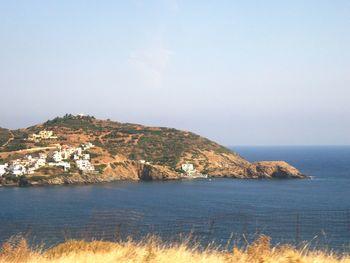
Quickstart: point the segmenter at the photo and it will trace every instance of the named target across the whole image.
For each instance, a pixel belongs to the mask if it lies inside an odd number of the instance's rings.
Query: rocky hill
[[[120,180],[163,180],[183,178],[182,164],[188,163],[192,164],[198,174],[220,177],[247,178],[306,178],[297,169],[282,161],[274,162],[263,162],[251,163],[232,151],[212,141],[190,132],[161,127],[147,127],[142,125],[116,122],[108,120],[98,120],[91,116],[75,116],[67,114],[63,117],[58,117],[52,120],[24,129],[12,130],[0,129],[0,163],[8,162],[15,158],[23,157],[29,153],[48,152],[55,148],[63,145],[76,146],[89,142],[95,146],[87,151],[91,157],[91,162],[98,168],[99,174],[83,174],[73,171],[62,176],[58,169],[42,169],[43,171],[32,176],[26,176],[25,181],[31,182],[36,181],[42,183],[56,184],[69,183],[80,183],[85,182],[89,183]],[[27,139],[33,134],[45,130],[52,131],[55,136],[48,140],[32,141]]]

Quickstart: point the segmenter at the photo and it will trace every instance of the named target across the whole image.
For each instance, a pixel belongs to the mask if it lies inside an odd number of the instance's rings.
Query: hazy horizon
[[[11,128],[23,128],[68,113],[83,113],[93,115],[97,118],[148,125],[172,127],[192,131],[228,146],[259,145],[350,145],[350,51],[350,2],[343,0],[330,1],[320,0],[283,2],[279,1],[227,1],[133,0],[121,2],[73,1],[58,1],[0,1],[0,127]]]

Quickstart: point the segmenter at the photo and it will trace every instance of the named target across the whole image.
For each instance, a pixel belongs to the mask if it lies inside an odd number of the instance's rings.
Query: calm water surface
[[[262,160],[284,160],[299,168],[303,173],[314,176],[313,180],[254,180],[220,179],[166,182],[147,182],[137,183],[123,182],[96,185],[23,188],[0,188],[0,243],[15,234],[20,233],[36,243],[44,242],[50,245],[61,241],[65,238],[92,238],[115,239],[124,238],[129,235],[139,239],[148,233],[158,234],[165,240],[177,240],[180,234],[190,234],[204,243],[215,241],[217,245],[225,245],[230,238],[234,240],[251,239],[262,233],[270,235],[274,242],[286,242],[298,244],[305,240],[312,241],[313,246],[343,249],[349,245],[350,233],[350,146],[341,147],[234,147],[235,151],[251,161]]]

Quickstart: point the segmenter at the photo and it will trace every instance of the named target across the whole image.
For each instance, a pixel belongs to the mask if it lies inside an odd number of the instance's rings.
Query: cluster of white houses
[[[83,152],[93,147],[93,143],[86,143],[88,144],[84,144],[79,147],[75,148],[75,147],[64,146],[63,145],[61,149],[54,151],[49,154],[49,160],[53,160],[47,164],[50,166],[58,166],[63,167],[65,171],[69,171],[71,167],[69,162],[66,161],[69,160],[73,159],[75,162],[78,169],[84,172],[91,172],[95,170],[94,166],[91,164],[90,159],[90,155]]]
[[[28,155],[23,158],[14,160],[9,163],[4,164],[0,165],[0,176],[8,175],[19,176],[26,174],[32,174],[38,169],[41,167],[45,166],[47,162],[47,155],[43,153],[39,153],[39,156],[35,157],[31,156],[33,155]]]
[[[95,146],[91,143],[87,143],[82,145],[79,147],[62,146],[56,150],[48,153],[49,154],[40,153],[36,156],[28,155],[20,159],[13,160],[9,163],[4,164],[0,164],[0,177],[8,175],[17,176],[27,175],[34,174],[36,170],[40,168],[45,166],[54,167],[62,167],[67,173],[71,168],[71,162],[74,161],[78,169],[83,172],[93,172],[95,169],[90,160],[90,155],[84,152],[87,150]]]

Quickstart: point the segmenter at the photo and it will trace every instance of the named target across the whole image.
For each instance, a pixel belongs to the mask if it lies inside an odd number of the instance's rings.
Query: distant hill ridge
[[[22,155],[31,149],[47,147],[58,145],[78,146],[85,143],[90,142],[95,146],[89,152],[92,157],[91,162],[102,167],[100,175],[78,175],[62,178],[58,176],[54,178],[57,183],[92,182],[122,180],[164,180],[185,178],[182,164],[191,164],[197,173],[218,177],[249,178],[307,178],[295,168],[284,162],[266,162],[250,163],[240,156],[223,146],[191,132],[162,127],[150,127],[137,124],[115,122],[110,120],[99,120],[92,116],[66,114],[62,117],[58,117],[41,124],[35,125],[28,128],[15,130],[0,129],[0,161],[9,161],[16,156]],[[51,131],[55,135],[54,139],[37,141],[28,141],[29,136],[44,130]],[[45,178],[45,183],[54,183]]]

